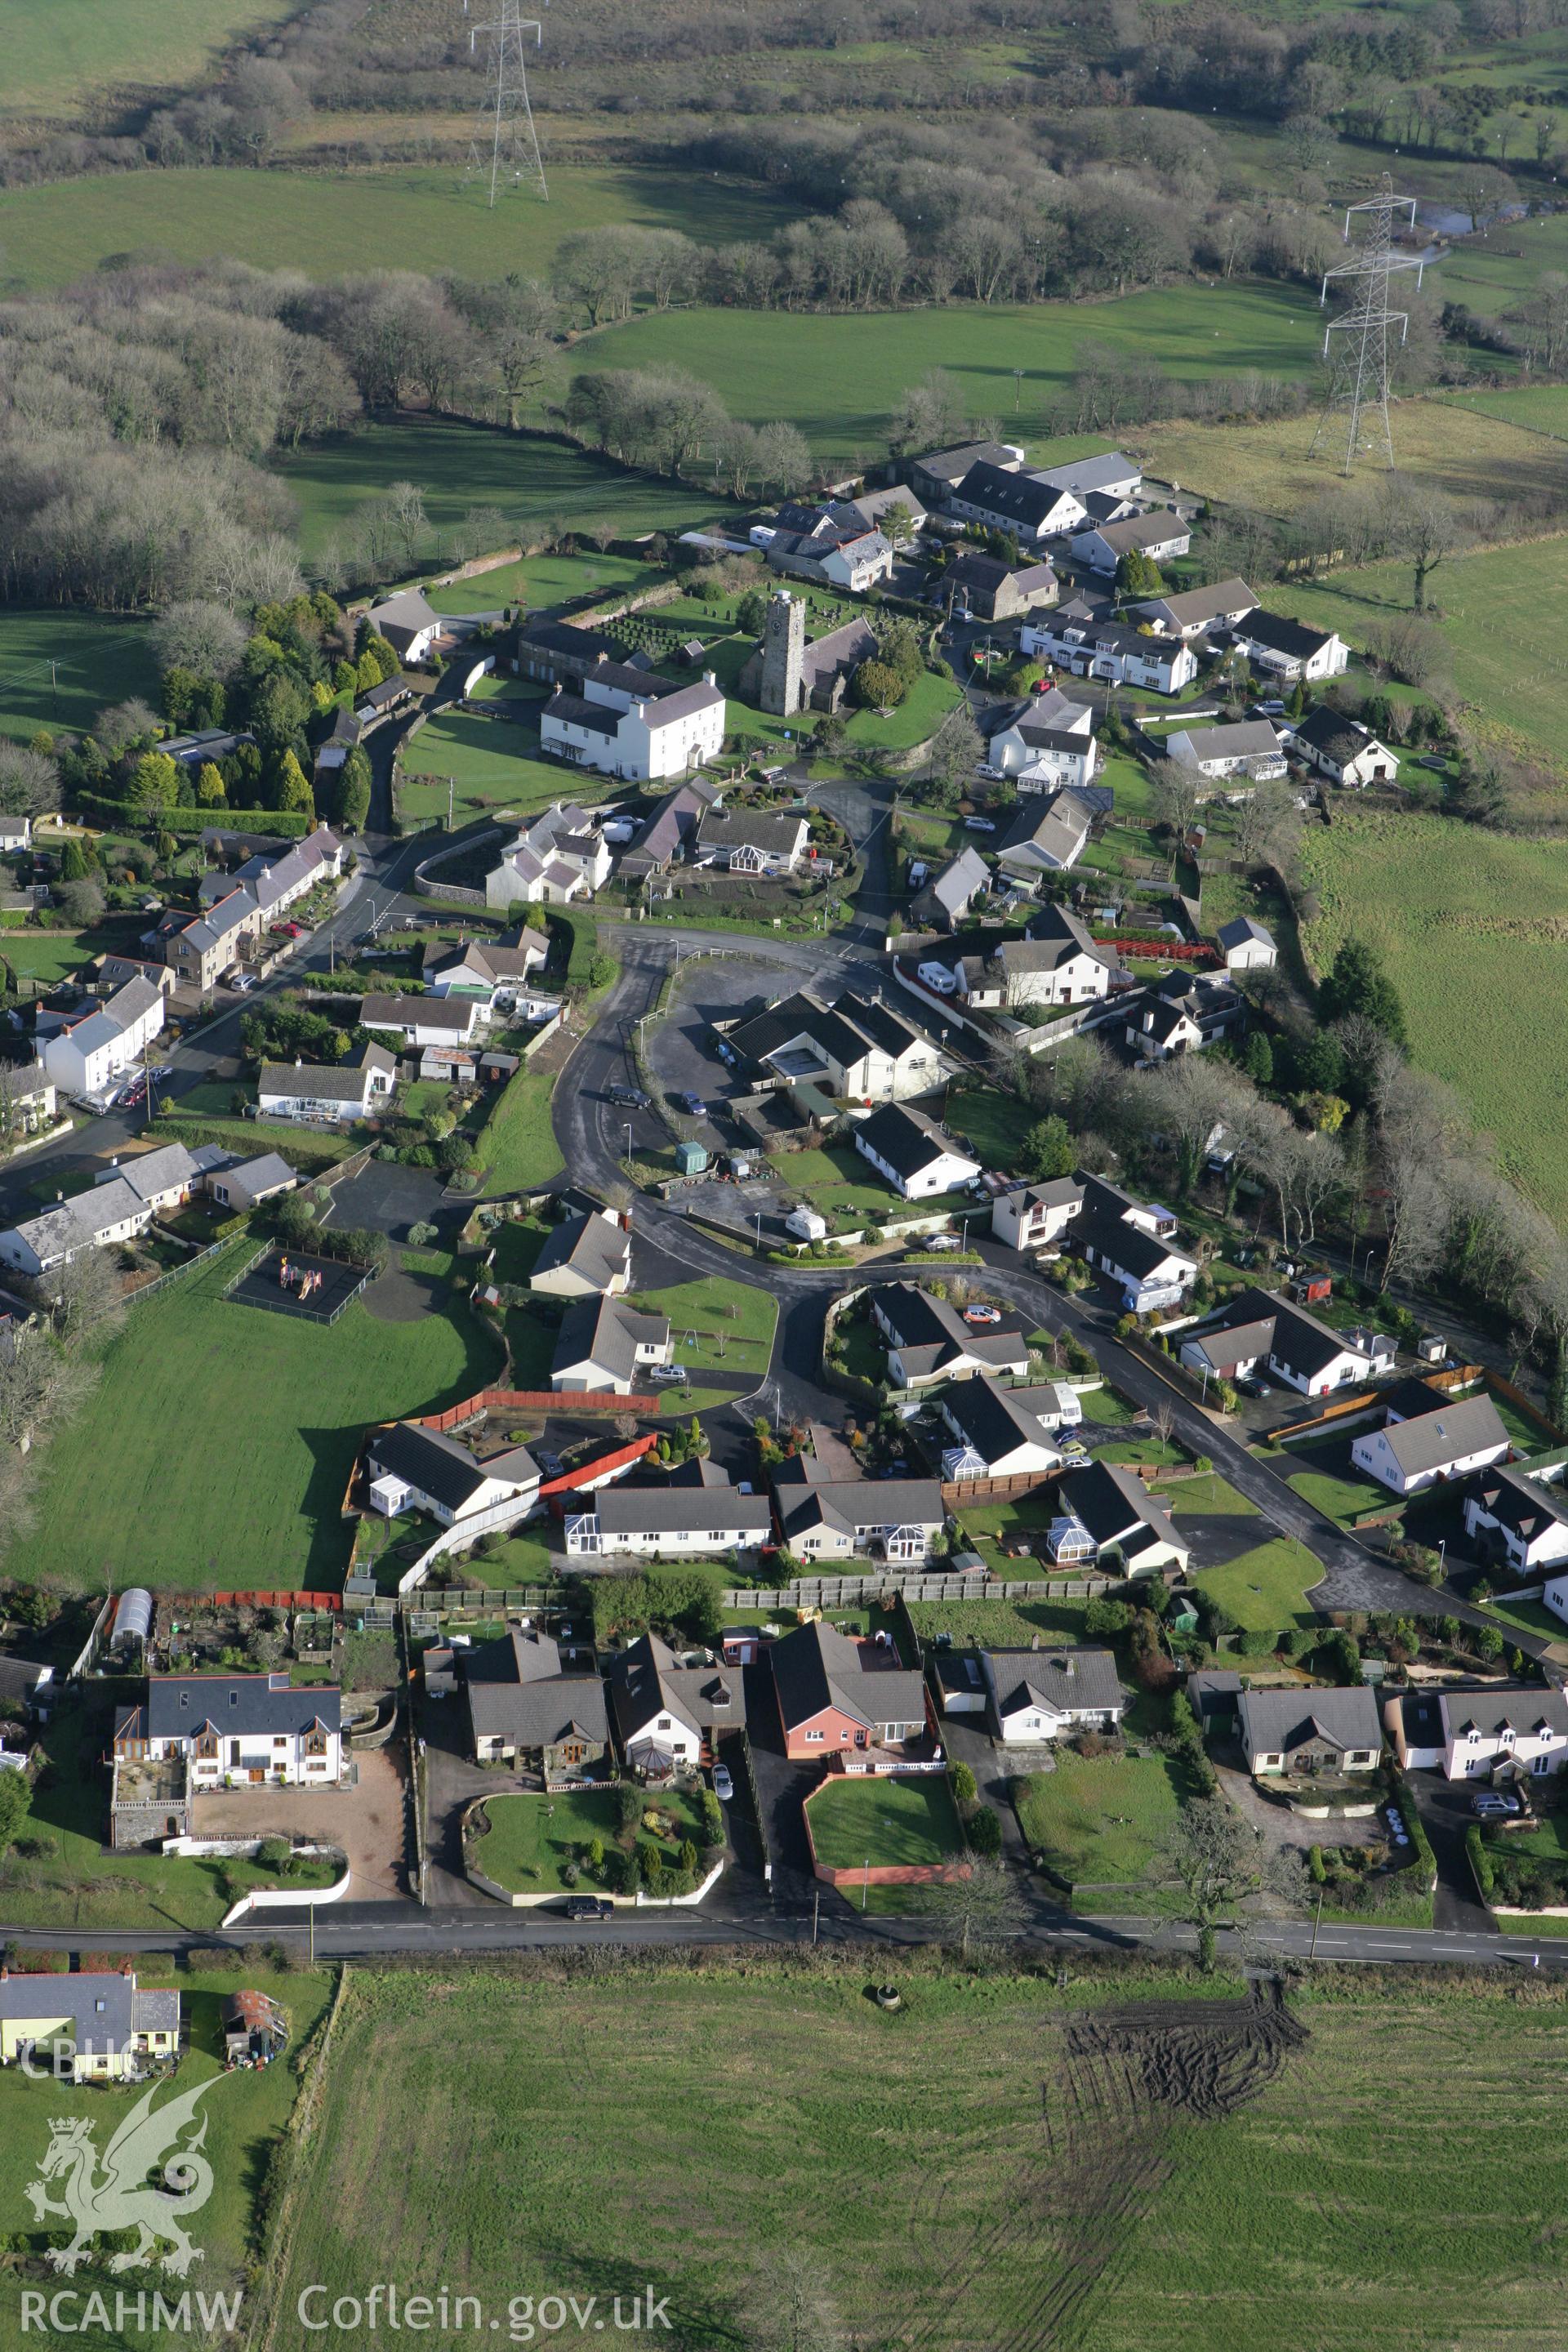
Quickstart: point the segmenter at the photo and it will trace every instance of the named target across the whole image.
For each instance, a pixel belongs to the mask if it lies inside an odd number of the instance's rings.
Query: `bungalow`
[[[1400,761],[1365,726],[1322,704],[1288,729],[1292,750],[1333,783],[1346,789],[1361,789],[1376,782],[1393,782],[1397,777]]]
[[[1085,1188],[1076,1177],[1063,1177],[1022,1186],[996,1198],[992,1204],[992,1232],[994,1239],[1020,1253],[1039,1249],[1056,1241],[1082,1212]]]
[[[1202,1333],[1183,1343],[1180,1359],[1188,1369],[1232,1380],[1247,1377],[1260,1362],[1272,1375],[1304,1395],[1315,1398],[1366,1380],[1373,1369],[1373,1357],[1350,1334],[1334,1330],[1304,1309],[1278,1296],[1252,1287],[1234,1297],[1224,1311]]]
[[[262,1062],[258,1077],[258,1109],[261,1118],[340,1125],[367,1117],[376,1102],[389,1101],[395,1089],[396,1058],[390,1050],[372,1043],[355,1051],[342,1065],[312,1065],[297,1058],[292,1064]]]
[[[1103,999],[1109,992],[1111,973],[1119,968],[1113,950],[1099,948],[1079,919],[1058,906],[1048,906],[1032,920],[1026,939],[1005,940],[989,958],[963,958],[957,968],[960,992],[973,1006],[1016,1012],[1028,1005],[1067,1006]]]
[[[1272,968],[1278,963],[1278,947],[1272,934],[1265,926],[1252,919],[1244,916],[1236,918],[1220,927],[1215,936],[1228,971],[1233,972]]]
[[[1003,706],[988,716],[988,765],[1017,782],[1019,789],[1038,791],[1091,781],[1097,762],[1093,709],[1075,703],[1054,687],[1022,702]]]
[[[1190,526],[1174,509],[1159,508],[1110,521],[1095,522],[1086,514],[1086,527],[1070,541],[1072,555],[1094,572],[1114,575],[1124,556],[1138,552],[1157,564],[1186,555],[1191,544]]]
[[[674,1652],[655,1633],[641,1636],[611,1661],[608,1675],[609,1708],[620,1749],[629,1769],[664,1774],[679,1763],[696,1768],[710,1755],[714,1740],[727,1729],[744,1727],[745,1713],[743,1677],[732,1669],[704,1664],[694,1667],[679,1664]]]
[[[0,1263],[34,1281],[52,1274],[89,1250],[119,1245],[147,1231],[153,1210],[117,1171],[108,1181],[0,1233]]]
[[[664,796],[640,827],[620,858],[619,877],[624,881],[646,882],[664,873],[690,852],[703,814],[720,796],[721,786],[701,775],[691,777]]]
[[[294,1168],[278,1153],[269,1152],[208,1169],[204,1183],[208,1196],[218,1204],[237,1213],[252,1209],[295,1188],[300,1180]]]
[[[1036,797],[1021,798],[1013,824],[998,846],[998,864],[1003,871],[1033,881],[1042,873],[1066,871],[1073,866],[1084,850],[1099,811],[1069,788],[1057,793],[1042,810]]]
[[[997,624],[1056,603],[1060,588],[1053,567],[1044,561],[1014,565],[1002,559],[968,551],[951,562],[938,583],[938,592],[944,599],[951,593],[956,607],[970,617]]]
[[[1356,1467],[1399,1496],[1414,1495],[1433,1485],[1492,1466],[1507,1457],[1511,1442],[1492,1399],[1485,1392],[1455,1402],[1416,1380],[1403,1384],[1385,1402],[1385,1425],[1353,1438],[1351,1454]]]
[[[1485,1554],[1501,1559],[1520,1578],[1568,1559],[1568,1496],[1560,1485],[1517,1469],[1500,1465],[1480,1475],[1465,1502],[1465,1531]],[[1568,1583],[1562,1577],[1547,1580],[1542,1595],[1545,1605],[1560,1617],[1568,1617]]]
[[[868,525],[881,530],[897,550],[924,528],[929,519],[925,508],[909,488],[896,484],[836,502],[841,515],[858,515]]]
[[[1024,1376],[1028,1370],[1028,1349],[1022,1334],[998,1335],[968,1326],[952,1305],[910,1282],[878,1286],[871,1294],[872,1315],[888,1345],[889,1375],[899,1388],[916,1390],[938,1381],[964,1380],[985,1371]]]
[[[1207,727],[1174,730],[1166,740],[1167,756],[1209,780],[1245,775],[1257,782],[1284,776],[1288,766],[1279,736],[1268,720],[1249,720]]]
[[[472,1754],[479,1763],[503,1762],[541,1773],[548,1787],[574,1778],[604,1760],[610,1745],[609,1715],[604,1686],[598,1674],[563,1672],[559,1643],[545,1633],[513,1625],[503,1638],[479,1644],[463,1655],[461,1664]]]
[[[1164,1507],[1152,1499],[1140,1479],[1128,1470],[1100,1462],[1066,1474],[1058,1490],[1066,1516],[1088,1540],[1088,1550],[1074,1547],[1076,1556],[1104,1561],[1109,1553],[1120,1554],[1124,1573],[1130,1578],[1145,1576],[1172,1564],[1185,1570],[1192,1549],[1179,1535]]]
[[[585,1213],[570,1208],[547,1237],[528,1277],[530,1290],[552,1297],[576,1298],[610,1293],[624,1294],[630,1286],[631,1238],[629,1213],[599,1205]]]
[[[488,1011],[510,1008],[521,996],[532,1002],[538,994],[531,978],[548,961],[548,943],[542,935],[524,933],[516,945],[473,940],[454,948],[437,941],[426,950],[423,975],[427,994],[438,997],[470,997]]]
[[[946,1523],[939,1483],[932,1479],[815,1479],[801,1482],[774,1480],[774,1499],[784,1543],[804,1562],[867,1557],[880,1566],[919,1568],[925,1566]]]
[[[1058,1466],[1063,1456],[1047,1435],[1082,1417],[1077,1392],[1049,1382],[1030,1388],[1002,1389],[991,1377],[974,1377],[957,1383],[948,1390],[937,1407],[954,1441],[942,1454],[943,1479],[1039,1477]]]
[[[1128,1705],[1113,1654],[1108,1650],[1079,1646],[1036,1650],[1003,1649],[984,1651],[981,1661],[989,1696],[994,1736],[1005,1745],[1040,1745],[1085,1730],[1114,1731],[1120,1725]]]
[[[1556,1687],[1495,1685],[1484,1689],[1463,1687],[1396,1696],[1385,1706],[1384,1720],[1402,1770],[1440,1769],[1449,1780],[1528,1775],[1538,1779],[1562,1770],[1568,1762],[1568,1698]]]
[[[340,1777],[343,1758],[340,1691],[319,1684],[294,1689],[286,1672],[235,1675],[153,1675],[140,1701],[118,1710],[110,1748],[116,1763],[186,1759],[195,1790],[232,1784],[332,1786]]]
[[[1085,509],[1079,499],[1059,485],[1030,473],[1019,472],[983,460],[973,464],[949,497],[948,509],[953,515],[1012,535],[1021,547],[1032,548],[1047,539],[1066,533],[1083,520]]]
[[[1105,1208],[1090,1208],[1086,1201],[1085,1212],[1072,1228],[1070,1246],[1121,1290],[1123,1312],[1143,1314],[1179,1306],[1198,1273],[1198,1262],[1131,1218]]]
[[[978,465],[987,465],[1003,471],[1017,471],[1024,466],[1025,451],[1021,446],[988,441],[929,453],[910,462],[910,483],[918,497],[931,509],[946,509],[958,485]]]
[[[1374,1770],[1383,1751],[1383,1735],[1375,1696],[1365,1685],[1345,1689],[1243,1689],[1235,1700],[1240,1741],[1249,1772],[1255,1777],[1334,1775]]]
[[[989,869],[974,846],[966,844],[921,891],[912,905],[911,913],[918,923],[930,922],[951,931],[960,929],[970,918],[976,901],[988,896],[992,883]]]
[[[580,692],[559,687],[540,713],[540,747],[572,763],[614,776],[646,782],[678,776],[716,756],[723,745],[727,704],[710,670],[698,682],[681,686],[653,672],[605,659],[585,673]]]
[[[389,1520],[411,1510],[426,1513],[443,1528],[454,1527],[503,1507],[516,1507],[520,1517],[538,1500],[542,1472],[527,1447],[516,1444],[480,1459],[469,1445],[418,1423],[405,1420],[372,1432],[364,1451],[366,1494],[371,1508]]]
[[[60,1093],[73,1098],[92,1097],[130,1069],[164,1025],[165,995],[142,977],[127,982],[101,1004],[72,1015],[43,1037],[39,1054],[49,1079]]]
[[[810,836],[805,817],[742,810],[738,812],[709,810],[698,823],[694,858],[699,865],[711,865],[732,873],[771,878],[792,876],[800,865]]]
[[[86,1969],[74,1973],[18,1973],[0,1966],[0,2065],[32,2063],[56,2082],[135,2081],[145,2074],[147,2060],[174,2062],[179,2055],[181,2036],[179,1991],[142,1990],[132,1969]]]
[[[562,1323],[551,1374],[551,1389],[563,1392],[610,1392],[622,1395],[637,1393],[640,1372],[670,1364],[672,1350],[669,1318],[635,1311],[617,1299],[607,1295],[583,1299],[569,1307]]]
[[[880,1003],[846,992],[830,1003],[807,988],[728,1030],[725,1041],[737,1056],[770,1081],[817,1086],[840,1099],[887,1103],[929,1092],[941,1082],[945,1065],[931,1041],[900,1014]]]
[[[26,814],[8,814],[0,812],[0,855],[9,855],[26,850],[30,845],[32,835],[32,818]]]
[[[843,1767],[859,1772],[893,1769],[910,1759],[935,1724],[923,1675],[893,1663],[885,1645],[850,1637],[818,1621],[799,1627],[773,1645],[771,1664],[786,1756],[794,1760],[838,1759]]]
[[[1048,659],[1076,676],[1148,688],[1167,695],[1182,691],[1198,674],[1197,656],[1184,638],[1161,635],[1121,623],[1062,613],[1025,625],[1019,635],[1022,653]]]
[[[1257,608],[1256,595],[1246,582],[1234,576],[1212,585],[1141,601],[1132,609],[1157,631],[1187,638],[1218,628],[1234,628]]]
[[[370,609],[367,624],[372,633],[384,637],[406,666],[417,667],[423,664],[442,634],[446,625],[418,587],[400,592]]]
[[[979,1160],[958,1150],[928,1116],[890,1100],[853,1129],[854,1148],[869,1161],[901,1197],[909,1201],[931,1198],[955,1190],[972,1181],[982,1171]]]
[[[115,1160],[94,1176],[95,1188],[124,1181],[153,1214],[186,1202],[202,1185],[209,1169],[222,1162],[226,1156],[218,1146],[202,1146],[194,1153],[183,1144],[172,1144]]]
[[[566,1517],[565,1549],[568,1558],[660,1557],[721,1557],[759,1548],[772,1540],[773,1520],[767,1498],[728,1485],[661,1484],[646,1486],[618,1485],[605,1487],[584,1498],[587,1508]]]
[[[1231,630],[1231,642],[1255,669],[1286,683],[1310,682],[1342,674],[1348,667],[1349,652],[1345,642],[1333,632],[1316,629],[1291,618],[1257,607]]]
[[[405,1045],[437,1046],[470,1042],[484,1015],[479,1001],[465,995],[402,995],[372,992],[363,998],[359,1021],[366,1030],[388,1033],[400,1037]]]

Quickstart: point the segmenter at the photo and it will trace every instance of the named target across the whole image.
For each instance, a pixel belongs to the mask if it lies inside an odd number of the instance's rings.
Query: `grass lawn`
[[[584,1864],[584,1850],[596,1835],[609,1853],[616,1843],[616,1798],[608,1790],[559,1793],[553,1796],[504,1793],[489,1801],[489,1831],[477,1843],[476,1859],[484,1873],[510,1890],[521,1892],[563,1890],[562,1864],[574,1861]],[[668,1866],[675,1867],[681,1841],[689,1839],[700,1849],[705,1840],[700,1805],[682,1790],[648,1797],[647,1804],[670,1823],[669,1832],[658,1834],[645,1827],[637,1834],[658,1843]],[[601,1880],[585,1870],[585,1881],[597,1885]]]
[[[1456,1087],[1507,1174],[1555,1219],[1568,1214],[1568,1098],[1538,1082],[1542,1058],[1559,1031],[1568,982],[1568,853],[1557,839],[1500,835],[1433,815],[1350,811],[1306,837],[1304,877],[1320,896],[1321,916],[1302,930],[1303,948],[1316,971],[1326,970],[1345,938],[1359,935],[1381,950],[1404,1006],[1415,1060]],[[1515,697],[1501,683],[1505,656],[1498,648],[1499,679],[1489,707],[1523,727],[1548,706],[1521,673]],[[1563,594],[1565,541],[1519,551],[1522,560],[1548,551],[1559,572],[1554,589],[1536,572],[1543,615],[1552,604],[1568,623],[1568,597]],[[1440,974],[1456,956],[1467,971],[1467,1018],[1457,1022]],[[1551,727],[1568,752],[1568,706],[1552,672]],[[1522,609],[1518,623],[1528,642],[1538,631]]]
[[[868,1859],[875,1865],[934,1864],[966,1850],[963,1832],[945,1775],[909,1776],[868,1775],[862,1778],[833,1776],[808,1800],[808,1816],[817,1860],[826,1867],[851,1868]]]
[[[1568,1625],[1537,1601],[1520,1601],[1502,1603],[1492,1601],[1478,1604],[1502,1627],[1543,1637],[1561,1643],[1568,1643]]]
[[[494,1278],[500,1283],[521,1284],[526,1281],[554,1226],[542,1218],[531,1217],[506,1220],[492,1229]]]
[[[703,1412],[720,1406],[732,1397],[745,1392],[700,1381],[680,1385],[673,1383],[661,1384],[658,1392],[658,1412],[662,1416],[684,1418],[694,1412]]]
[[[628,1302],[651,1312],[667,1314],[670,1318],[675,1361],[696,1369],[763,1374],[770,1360],[778,1312],[775,1297],[758,1286],[710,1276],[664,1289],[639,1293]]]
[[[112,2280],[99,2261],[71,2282],[83,2294],[82,2342],[129,2347],[158,2340],[130,2324],[139,2286],[146,2289],[148,2313],[160,2288],[172,2313],[187,2286],[196,2297],[254,2292],[254,2258],[261,2189],[274,2150],[284,2133],[301,2084],[294,2059],[310,2040],[331,1997],[334,1979],[326,1972],[279,1972],[250,1961],[195,1979],[176,1979],[153,1955],[137,1964],[142,1989],[177,1987],[190,2045],[173,2082],[159,2091],[157,2105],[203,2084],[210,2084],[195,2112],[211,2172],[212,2190],[189,2227],[202,2257],[190,2277],[178,2281],[153,2267]],[[57,2117],[79,2118],[90,2133],[100,2160],[113,2133],[131,2111],[133,2092],[31,2079],[15,2068],[6,2074],[7,2160],[0,2169],[0,2227],[13,2245],[39,2244],[42,2232],[25,2185],[37,2178]],[[289,2020],[289,2045],[283,2063],[226,2073],[221,2011],[224,2000],[242,1988],[267,1993],[281,2004]],[[23,2340],[18,2295],[29,2270],[12,2267],[0,2294],[0,2320],[10,2341]],[[101,2332],[87,2315],[86,2295],[98,2289],[112,2315],[116,2288],[128,2292],[125,2331]],[[60,2196],[58,2178],[48,2193]],[[45,2226],[60,2226],[58,2213]]]
[[[451,169],[399,168],[338,175],[311,171],[152,170],[60,182],[0,198],[0,231],[10,272],[28,287],[59,284],[95,268],[106,256],[151,247],[184,263],[224,255],[269,270],[282,264],[321,278],[362,269],[370,250],[395,251],[402,268],[496,278],[510,270],[545,277],[563,238],[613,223],[676,228],[703,242],[766,236],[791,218],[795,207],[760,191],[651,170],[552,165],[548,205],[521,196],[490,213],[482,186]],[[154,17],[201,13],[242,21],[287,11],[269,0],[242,7],[231,0],[176,0]],[[117,25],[149,14],[128,0],[58,0],[72,15],[111,14]],[[5,0],[1,24],[24,17],[26,0]],[[50,34],[37,24],[35,43],[47,48]]]
[[[1347,1525],[1363,1513],[1396,1506],[1398,1499],[1382,1486],[1362,1475],[1351,1460],[1351,1437],[1331,1433],[1275,1447],[1260,1444],[1251,1450],[1305,1499],[1330,1517]]]
[[[506,1085],[478,1139],[479,1160],[487,1171],[485,1190],[492,1195],[533,1190],[550,1181],[560,1170],[561,1159],[550,1125],[550,1102],[554,1081],[552,1073],[522,1068]]]
[[[459,1565],[458,1573],[462,1585],[501,1591],[521,1589],[555,1581],[565,1569],[564,1554],[551,1549],[550,1534],[554,1522],[548,1519],[507,1538],[489,1555],[472,1554]]]
[[[1243,1631],[1275,1632],[1314,1622],[1315,1614],[1305,1595],[1323,1578],[1322,1563],[1298,1539],[1280,1536],[1266,1541],[1222,1567],[1194,1567],[1193,1577],[1198,1588],[1227,1611]]]
[[[457,828],[504,810],[525,815],[571,793],[573,782],[560,762],[541,757],[536,717],[531,706],[523,718],[502,721],[456,709],[434,719],[410,739],[397,793],[398,813],[406,829],[446,823],[449,808]]]
[[[39,1492],[39,1531],[7,1546],[3,1564],[16,1579],[80,1590],[136,1582],[184,1590],[254,1586],[264,1566],[268,1586],[336,1589],[348,1549],[348,1526],[339,1512],[366,1424],[447,1404],[471,1392],[497,1371],[496,1343],[458,1302],[408,1324],[376,1320],[361,1299],[327,1328],[230,1303],[221,1294],[254,1245],[243,1237],[209,1265],[132,1308],[104,1352],[102,1380],[75,1421],[50,1444]]]
[[[17,973],[51,985],[79,971],[85,963],[107,952],[132,951],[140,929],[145,927],[145,919],[138,917],[129,923],[112,920],[86,930],[44,930],[32,928],[0,929],[0,960],[10,964]],[[232,1096],[232,1085],[226,1093]]]
[[[7,62],[0,110],[10,115],[58,115],[77,111],[86,101],[120,93],[133,85],[186,88],[198,83],[229,41],[289,15],[289,0],[165,0],[153,11],[132,0],[58,0],[46,18],[22,0],[0,0],[0,51]]]
[[[138,1687],[128,1683],[89,1684],[81,1702],[62,1706],[40,1737],[47,1762],[34,1792],[26,1834],[54,1839],[58,1852],[36,1860],[10,1857],[0,1868],[0,1893],[8,1918],[24,1925],[156,1932],[168,1927],[198,1931],[215,1929],[237,1895],[250,1889],[330,1885],[338,1873],[327,1863],[310,1863],[289,1881],[247,1861],[130,1852],[105,1856],[100,1850],[108,1839],[110,1780],[100,1762],[111,1735],[114,1706],[131,1701]],[[286,1811],[286,1792],[279,1792],[274,1822]]]
[[[902,393],[935,366],[953,376],[972,415],[1000,417],[1009,438],[1029,445],[1045,431],[1047,414],[1075,371],[1079,348],[1084,341],[1127,348],[1188,381],[1252,366],[1288,376],[1310,373],[1316,352],[1307,299],[1294,289],[1235,283],[1205,289],[1189,285],[1092,305],[966,306],[858,317],[694,310],[654,315],[603,332],[593,341],[594,367],[687,367],[710,383],[733,415],[759,424],[782,415],[799,425],[820,457],[860,464],[886,445],[887,416]],[[1016,369],[1025,370],[1015,409]]]
[[[1034,1580],[1045,1576],[1070,1576],[1071,1570],[1056,1568],[1045,1554],[1045,1538],[1052,1519],[1061,1513],[1046,1490],[1037,1490],[1009,1500],[959,1505],[956,1514],[964,1547],[979,1551],[994,1574],[1009,1580]],[[1008,1549],[1027,1543],[1038,1558],[1012,1559],[1007,1557]]]
[[[156,677],[146,622],[84,611],[0,609],[0,734],[26,740],[40,730],[89,731],[99,711],[132,695],[156,700]],[[6,237],[7,197],[0,196],[0,236],[13,263],[17,250]]]
[[[988,1171],[1009,1173],[1019,1169],[1019,1153],[1025,1138],[1037,1117],[1015,1097],[990,1087],[980,1087],[950,1097],[947,1123],[968,1141],[973,1152]]]
[[[1554,438],[1568,439],[1568,386],[1557,384],[1534,384],[1511,388],[1464,390],[1447,395],[1452,404]]]
[[[1028,1648],[1037,1633],[1049,1641],[1081,1640],[1085,1600],[1069,1598],[1059,1600],[1031,1599],[966,1601],[910,1602],[907,1604],[916,1632],[928,1643],[942,1632],[951,1634],[954,1647]]]
[[[510,605],[535,612],[597,590],[605,595],[636,593],[653,585],[664,576],[659,572],[628,558],[589,551],[577,555],[535,555],[427,591],[438,612],[458,615],[500,610]],[[655,617],[664,617],[665,607]]]
[[[555,523],[584,529],[604,519],[626,537],[661,530],[674,534],[712,517],[722,501],[679,484],[630,473],[605,459],[555,441],[447,419],[410,417],[370,424],[352,436],[311,446],[289,457],[278,469],[300,502],[300,534],[307,559],[341,529],[354,508],[400,479],[411,480],[423,490],[426,515],[437,535],[450,530],[475,504],[497,506],[512,534]]]
[[[1091,1914],[1100,1907],[1100,1887],[1137,1888],[1137,1907],[1152,1914],[1160,1908],[1158,1888],[1144,1884],[1158,1844],[1176,1821],[1182,1797],[1172,1761],[1158,1756],[1081,1758],[1063,1748],[1052,1772],[1024,1777],[1016,1803],[1025,1836],[1050,1871],[1074,1886],[1076,1907]]]
[[[972,1215],[978,1230],[982,1213],[970,1195],[956,1193],[906,1202],[876,1175],[869,1162],[851,1144],[829,1144],[821,1148],[783,1153],[772,1163],[783,1186],[803,1197],[826,1216],[843,1215],[879,1223],[910,1215]]]
[[[542,1391],[549,1390],[551,1370],[559,1337],[559,1320],[541,1314],[530,1306],[507,1310],[506,1331],[511,1356],[511,1385],[524,1391]]]

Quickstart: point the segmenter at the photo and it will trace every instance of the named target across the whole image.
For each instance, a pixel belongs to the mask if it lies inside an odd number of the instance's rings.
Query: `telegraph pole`
[[[1308,456],[1336,441],[1340,418],[1346,422],[1342,473],[1352,473],[1360,448],[1392,469],[1394,464],[1388,409],[1391,366],[1391,331],[1397,323],[1401,345],[1407,335],[1408,313],[1389,309],[1389,281],[1394,271],[1415,268],[1419,287],[1424,265],[1418,257],[1395,257],[1392,249],[1395,215],[1407,210],[1414,223],[1415,199],[1394,195],[1390,178],[1384,173],[1378,195],[1346,210],[1343,238],[1349,244],[1351,218],[1358,212],[1368,216],[1368,235],[1352,260],[1324,274],[1320,300],[1326,304],[1331,281],[1347,279],[1352,299],[1348,311],[1325,328],[1323,353],[1335,361],[1328,395]],[[1331,341],[1337,332],[1344,339],[1337,348]]]

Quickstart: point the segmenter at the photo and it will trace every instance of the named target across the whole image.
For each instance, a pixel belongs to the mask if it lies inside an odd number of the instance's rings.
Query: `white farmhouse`
[[[602,657],[584,677],[580,691],[560,687],[542,709],[540,720],[541,747],[575,764],[605,774],[644,782],[677,777],[715,757],[723,746],[727,705],[711,671],[697,683],[680,686],[654,673]]]

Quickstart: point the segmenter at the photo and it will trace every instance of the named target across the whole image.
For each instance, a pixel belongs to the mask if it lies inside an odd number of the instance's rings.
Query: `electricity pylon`
[[[489,206],[494,208],[505,177],[516,184],[536,184],[542,200],[548,201],[548,188],[528,90],[523,35],[531,29],[536,37],[536,47],[542,47],[542,22],[521,17],[521,0],[498,0],[500,14],[493,22],[470,26],[470,50],[475,52],[479,33],[490,35],[489,75],[489,92],[483,119],[470,149],[469,176],[483,176],[485,168],[482,148],[484,128],[489,130]]]
[[[1351,261],[1324,274],[1320,305],[1327,301],[1331,280],[1352,280],[1352,299],[1349,310],[1324,329],[1324,357],[1331,355],[1332,335],[1341,334],[1330,390],[1308,454],[1316,456],[1320,444],[1333,437],[1335,416],[1348,413],[1342,472],[1349,474],[1362,447],[1391,467],[1394,465],[1388,410],[1392,328],[1397,323],[1403,344],[1408,329],[1408,313],[1389,310],[1389,279],[1394,271],[1415,268],[1419,286],[1423,264],[1419,257],[1396,257],[1393,251],[1394,215],[1407,206],[1414,222],[1416,200],[1394,195],[1386,174],[1379,195],[1347,209],[1343,235],[1348,244],[1352,214],[1369,215],[1369,234]]]

